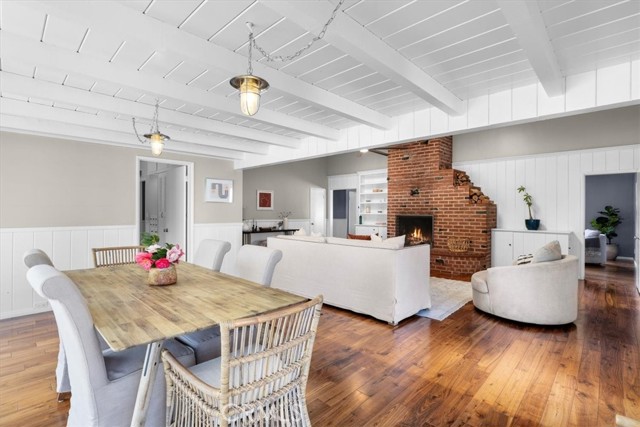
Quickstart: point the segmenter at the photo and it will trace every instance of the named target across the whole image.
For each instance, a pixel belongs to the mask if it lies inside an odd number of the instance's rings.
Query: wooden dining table
[[[284,291],[264,286],[236,277],[187,263],[181,262],[176,266],[178,279],[176,284],[165,286],[151,286],[147,284],[147,272],[136,264],[67,271],[67,275],[74,281],[87,301],[95,326],[112,350],[119,351],[146,343],[147,348],[131,426],[143,426],[145,421],[155,376],[160,362],[160,353],[164,340],[180,335],[208,328],[223,321],[252,316],[301,302],[308,299]]]

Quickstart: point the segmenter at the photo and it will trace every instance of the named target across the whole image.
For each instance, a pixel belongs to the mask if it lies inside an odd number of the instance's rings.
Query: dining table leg
[[[147,344],[147,348],[138,390],[132,419],[131,423],[131,427],[144,427],[146,420],[147,413],[160,360],[160,356],[164,341],[161,340]]]

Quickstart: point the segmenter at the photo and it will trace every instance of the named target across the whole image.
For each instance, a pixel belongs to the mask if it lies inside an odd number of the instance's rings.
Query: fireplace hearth
[[[398,215],[396,218],[396,235],[398,236],[405,235],[405,246],[411,246],[423,244],[433,244],[433,216],[429,215]]]

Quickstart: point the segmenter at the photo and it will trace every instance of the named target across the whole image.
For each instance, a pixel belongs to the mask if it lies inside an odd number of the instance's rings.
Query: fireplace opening
[[[398,215],[396,218],[396,235],[398,236],[405,235],[405,246],[411,246],[423,244],[433,244],[433,216],[427,215]]]

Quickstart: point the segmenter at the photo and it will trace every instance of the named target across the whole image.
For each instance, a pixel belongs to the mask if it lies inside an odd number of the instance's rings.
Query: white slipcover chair
[[[519,265],[493,267],[473,274],[471,280],[474,307],[497,316],[521,322],[545,325],[559,325],[571,323],[577,319],[578,311],[578,258],[571,255],[563,255],[560,260]]]
[[[58,360],[56,368],[56,384],[57,400],[61,403],[64,399],[64,393],[70,392],[71,390],[68,374],[67,362],[61,338],[59,344]],[[53,266],[53,263],[45,252],[39,249],[34,248],[26,252],[23,256],[23,261],[27,268],[30,268],[37,265],[46,265]]]
[[[210,239],[206,239],[201,241],[195,255],[193,263],[200,266],[216,271],[220,271],[225,255],[231,248],[231,244],[225,241]]]
[[[282,258],[282,250],[253,245],[243,245],[238,251],[236,263],[236,272],[239,277],[258,283],[264,286],[270,286],[275,268],[278,263]]]
[[[36,265],[27,271],[27,279],[35,291],[41,296],[47,299],[54,312],[59,334],[65,349],[72,395],[67,427],[117,427],[130,425],[141,375],[146,346],[140,346],[120,352],[115,352],[110,350],[102,351],[86,301],[73,281],[50,265]],[[165,415],[165,388],[161,370],[159,370],[149,408],[146,426],[153,427],[164,425]],[[192,350],[173,340],[167,340],[165,347],[185,364],[193,365],[195,361]]]
[[[243,245],[237,253],[236,272],[239,277],[258,283],[264,286],[270,286],[274,271],[277,264],[282,258],[282,251],[275,249],[266,247],[251,245]],[[220,356],[221,347],[220,342],[220,328],[217,326],[189,334],[180,336],[176,339],[194,349],[195,355],[196,363],[201,363]]]

